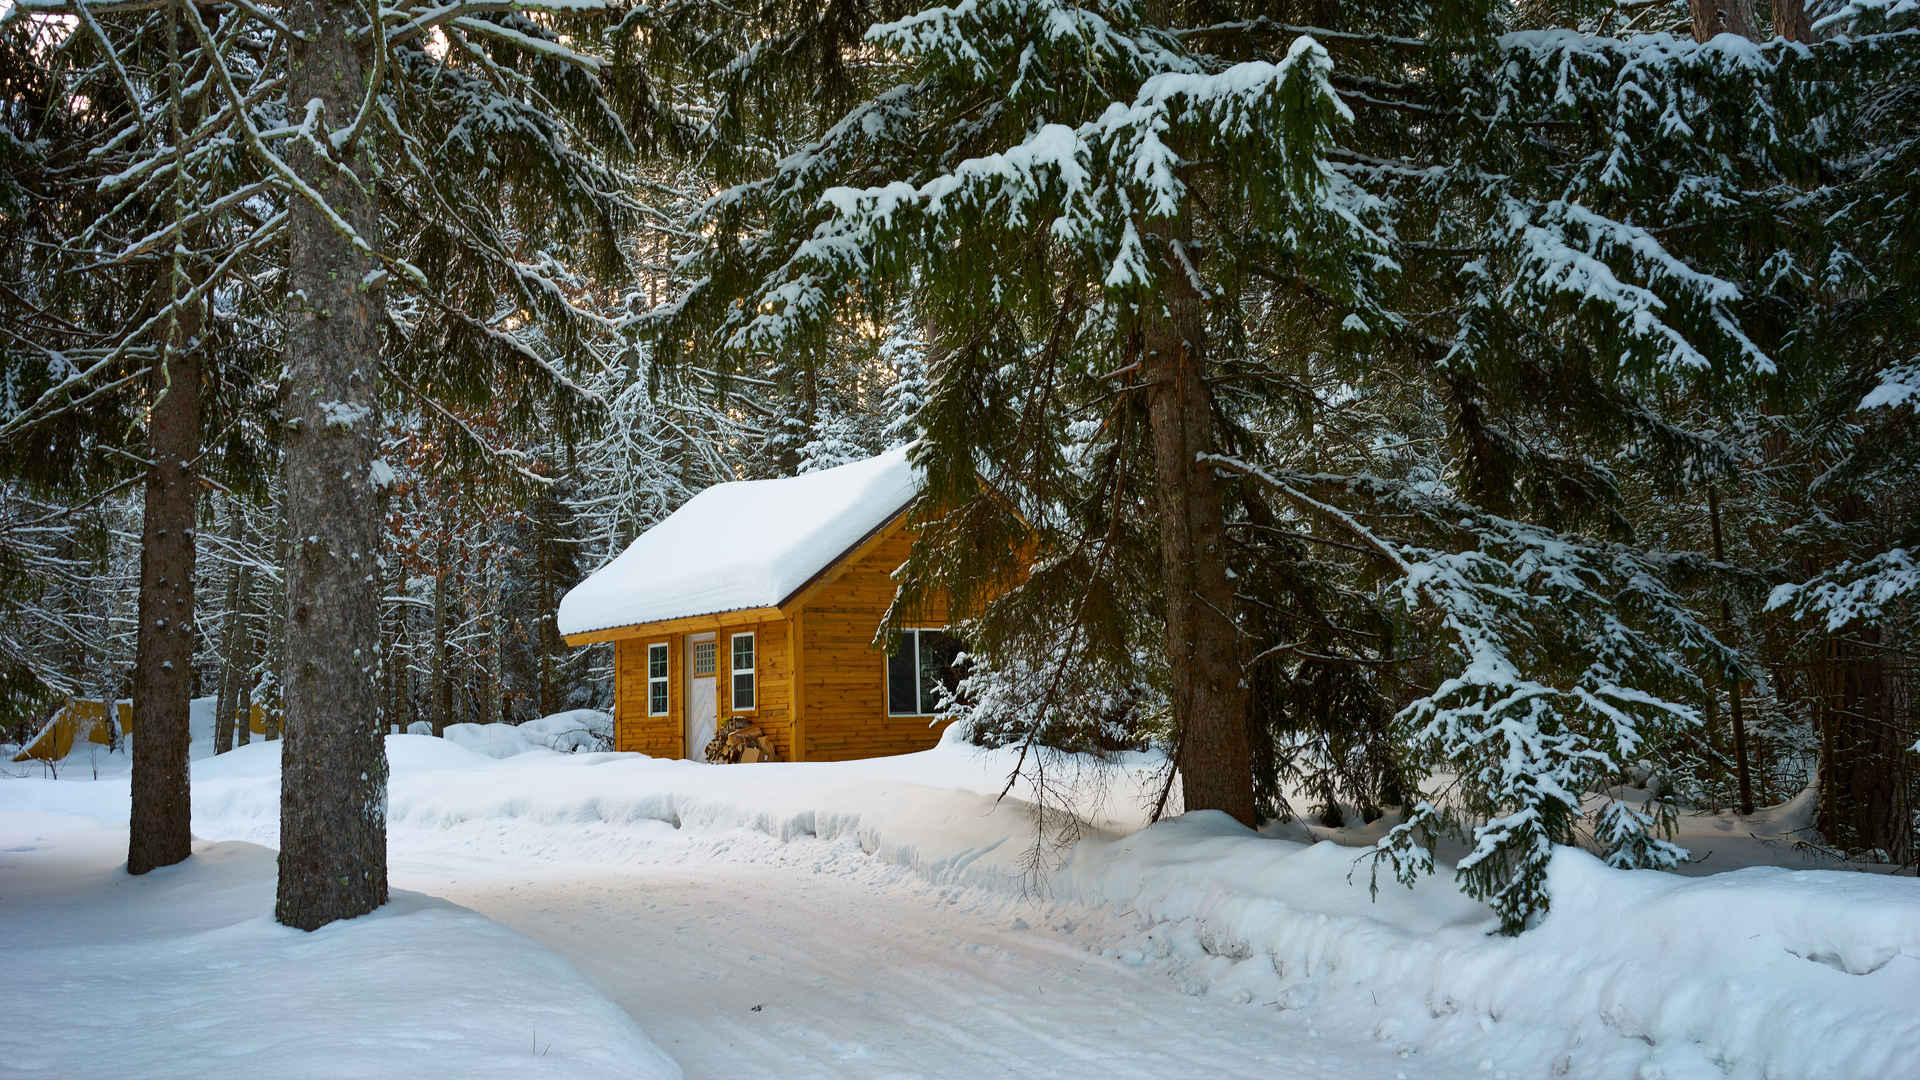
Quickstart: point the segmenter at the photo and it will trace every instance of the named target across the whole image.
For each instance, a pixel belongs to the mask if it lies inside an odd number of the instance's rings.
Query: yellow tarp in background
[[[105,704],[100,700],[71,699],[12,759],[17,762],[31,760],[57,761],[69,755],[81,731],[89,741],[102,745],[112,745],[112,733],[106,721]],[[132,734],[133,716],[131,702],[116,702],[120,733]],[[247,722],[252,734],[265,735],[266,715],[260,705],[253,704]]]

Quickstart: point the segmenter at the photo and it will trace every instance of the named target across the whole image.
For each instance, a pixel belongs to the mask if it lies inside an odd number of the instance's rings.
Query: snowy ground
[[[1032,827],[1019,803],[993,804],[1004,763],[958,746],[876,762],[722,768],[610,754],[505,753],[503,732],[390,738],[393,885],[410,892],[387,914],[328,931],[347,960],[311,984],[298,950],[321,942],[270,924],[271,865],[254,845],[276,842],[277,747],[259,745],[195,765],[195,834],[220,843],[171,875],[225,874],[221,904],[185,916],[114,869],[124,840],[125,780],[0,782],[0,849],[0,882],[10,979],[0,1001],[15,1025],[0,1037],[0,1068],[28,1075],[115,1075],[86,1039],[39,1040],[91,1007],[130,1049],[165,1049],[184,1075],[246,1061],[195,1055],[209,1028],[130,1027],[118,1002],[161,973],[230,1001],[272,982],[285,1047],[336,1029],[339,1011],[375,1014],[349,1075],[402,1074],[444,1035],[504,1070],[594,1076],[613,1057],[647,1068],[647,1036],[692,1076],[1159,1076],[1184,1067],[1230,1077],[1892,1077],[1920,1056],[1920,885],[1909,879],[1757,868],[1702,878],[1616,873],[1575,852],[1554,865],[1555,913],[1520,940],[1489,937],[1490,916],[1439,879],[1412,893],[1387,885],[1372,904],[1350,848],[1257,836],[1207,814],[1135,831],[1147,768],[1125,770],[1097,826],[1044,878],[1026,872]],[[427,939],[446,967],[364,961],[432,919],[445,923]],[[201,933],[225,934],[203,967],[249,955],[253,977],[200,973]],[[593,1035],[538,1011],[563,1000]],[[534,1026],[553,1047],[532,1063]],[[450,1000],[458,1008],[407,1009],[406,1002]]]
[[[668,1078],[678,1073],[627,1013],[597,993],[574,967],[516,932],[441,899],[403,890],[372,916],[303,933],[272,922],[275,852],[249,843],[200,843],[189,861],[135,878],[125,875],[126,830],[76,816],[0,814],[0,952],[7,968],[0,1003],[9,1021],[0,1031],[0,1075],[49,1078],[384,1077],[402,1074],[513,1078],[539,1071],[577,1078]]]
[[[480,869],[471,857],[421,852],[406,859],[404,880],[496,918],[575,960],[588,977],[636,1017],[691,1077],[975,1077],[1031,1075],[1157,1079],[1187,1069],[1219,1077],[1351,1078],[1472,1075],[1456,1065],[1411,1061],[1348,1027],[1320,1033],[1310,1018],[1221,1005],[1182,990],[1140,957],[1104,955],[1099,946],[1126,936],[1125,922],[1089,912],[1022,904],[975,890],[930,886],[845,844],[779,842],[763,834],[692,840],[662,825],[644,830],[625,865],[577,866],[556,875],[550,865],[505,856]]]

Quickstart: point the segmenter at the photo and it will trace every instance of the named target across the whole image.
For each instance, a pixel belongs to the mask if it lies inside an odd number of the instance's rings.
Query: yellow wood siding
[[[924,717],[888,717],[886,705],[886,657],[871,646],[881,619],[894,598],[895,586],[891,574],[907,558],[914,536],[898,524],[881,533],[806,598],[798,638],[803,657],[801,693],[805,706],[805,760],[843,760],[911,752],[931,748],[942,730]],[[945,603],[937,602],[914,621],[931,627],[946,623]]]
[[[686,676],[685,666],[686,634],[656,635],[646,633],[616,642],[616,750],[677,759],[684,756]],[[784,618],[727,626],[715,631],[717,727],[722,727],[732,713],[731,640],[735,633],[754,632],[757,708],[741,713],[764,728],[782,760],[792,760],[792,728],[790,704],[790,655]],[[666,717],[647,716],[647,646],[665,640],[669,647],[669,708]]]
[[[653,757],[676,758],[683,756],[684,730],[684,649],[678,637],[643,636],[617,641],[616,646],[616,725],[615,748],[620,751],[643,753]],[[648,646],[665,641],[668,646],[668,711],[664,717],[648,716]]]
[[[751,632],[755,635],[755,678],[756,708],[737,714],[760,725],[774,746],[778,760],[794,761],[790,685],[791,663],[786,619],[772,619],[720,629],[716,634],[717,670],[718,728],[724,728],[726,719],[736,714],[732,710],[732,637],[736,634]]]

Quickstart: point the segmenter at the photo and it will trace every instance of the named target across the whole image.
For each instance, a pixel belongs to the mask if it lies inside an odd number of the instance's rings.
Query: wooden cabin
[[[896,592],[892,574],[906,560],[912,541],[905,514],[921,485],[904,449],[832,469],[791,478],[722,484],[703,492],[634,541],[625,551],[568,593],[558,609],[559,629],[570,646],[611,642],[616,650],[616,750],[705,761],[706,746],[729,717],[748,719],[763,730],[777,761],[832,761],[911,752],[933,747],[942,731],[932,714],[934,683],[953,680],[958,642],[945,632],[945,605],[935,602],[891,657],[874,650],[873,641]]]

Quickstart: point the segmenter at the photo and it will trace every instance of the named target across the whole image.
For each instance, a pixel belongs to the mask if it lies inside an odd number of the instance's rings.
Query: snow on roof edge
[[[625,550],[566,593],[555,615],[558,632],[569,637],[782,604],[906,511],[924,487],[924,474],[909,461],[909,445],[870,458],[818,472],[767,480],[726,482],[705,489],[634,540]]]
[[[771,607],[782,607],[815,581],[901,517],[911,507],[911,497],[887,518],[852,543],[844,550],[831,558],[809,577],[777,600],[769,604],[736,606],[706,611],[697,611],[639,622],[629,622],[576,630],[562,630],[562,637],[569,637],[627,629],[639,630],[649,626],[681,619],[719,616]]]

